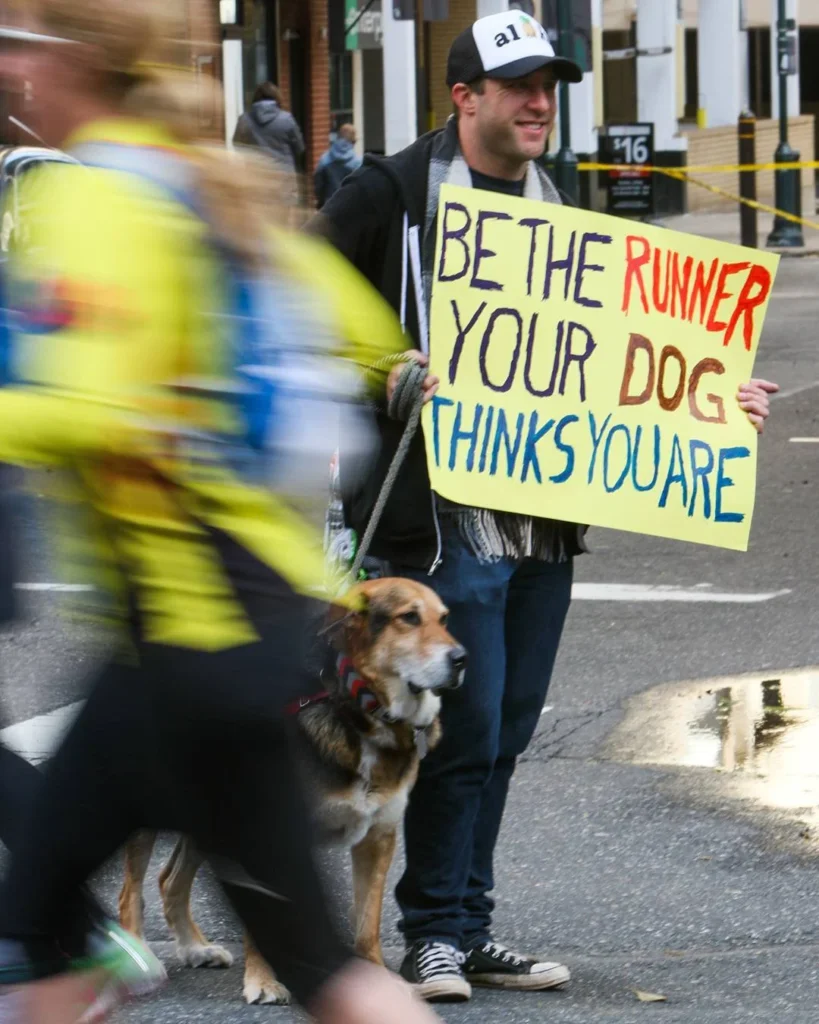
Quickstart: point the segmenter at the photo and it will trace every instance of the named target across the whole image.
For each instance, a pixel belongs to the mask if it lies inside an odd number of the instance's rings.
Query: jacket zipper
[[[400,317],[402,329],[406,330],[406,307],[409,270],[411,270],[416,303],[416,312],[422,351],[428,354],[429,346],[427,333],[426,306],[424,293],[420,253],[420,239],[417,233],[413,241],[410,237],[409,215],[405,210],[403,224],[402,276]],[[433,519],[436,535],[436,554],[427,574],[430,578],[442,563],[442,536],[438,517],[435,493],[431,490],[430,495]]]
[[[431,566],[427,573],[428,577],[432,577],[443,561],[442,554],[442,537],[438,517],[435,493],[431,491],[431,499],[433,518],[436,532],[437,544],[436,554]]]

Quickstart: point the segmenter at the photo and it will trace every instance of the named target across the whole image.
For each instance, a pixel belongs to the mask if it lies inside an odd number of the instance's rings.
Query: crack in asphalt
[[[564,751],[565,744],[590,725],[600,721],[603,717],[620,711],[619,706],[606,709],[556,716],[546,728],[540,727],[525,753],[518,758],[519,763],[542,762],[556,758],[568,758]]]

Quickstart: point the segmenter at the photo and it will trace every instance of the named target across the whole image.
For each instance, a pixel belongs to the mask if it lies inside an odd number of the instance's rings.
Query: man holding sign
[[[698,486],[695,511],[703,519],[707,488],[710,518],[734,512],[728,499],[741,445],[705,436],[714,465],[689,428],[662,423],[659,442],[649,425],[649,407],[666,415],[695,408],[711,430],[723,416],[736,433],[740,414],[713,395],[722,345],[745,353],[731,369],[749,369],[768,293],[761,272],[730,257],[713,263],[674,246],[679,236],[641,227],[615,243],[613,220],[561,207],[561,196],[538,164],[555,119],[557,81],[578,82],[583,75],[575,63],[555,56],[543,27],[520,11],[481,18],[453,42],[446,72],[456,113],[443,130],[430,133],[393,158],[368,158],[324,208],[322,220],[333,241],[395,307],[413,347],[407,356],[432,367],[425,385],[425,442],[417,437],[385,510],[371,550],[395,573],[421,578],[435,587],[451,610],[450,628],[471,653],[466,684],[443,701],[443,743],[424,760],[405,820],[407,867],[397,889],[407,952],[400,971],[428,999],[467,1000],[473,983],[536,991],[568,982],[567,967],[510,951],[491,934],[493,855],[515,762],[531,740],[544,702],[571,594],[573,557],[584,550],[582,523],[605,521],[598,493],[622,504],[627,483],[640,499],[659,459],[651,495],[687,522],[691,491]],[[383,447],[379,464],[362,489],[345,497],[347,522],[362,535],[404,426],[379,413]],[[739,390],[740,405],[760,429],[774,385],[755,381]],[[664,343],[676,326],[695,333],[694,323],[716,351],[691,354]],[[614,512],[619,524],[653,533],[663,529],[635,521],[633,494]],[[728,294],[744,296],[730,311]]]

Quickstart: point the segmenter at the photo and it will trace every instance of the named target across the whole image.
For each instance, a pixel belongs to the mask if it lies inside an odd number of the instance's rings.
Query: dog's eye
[[[448,626],[449,617],[449,613],[444,613],[440,618],[440,625],[444,627]]]
[[[408,625],[416,627],[421,625],[422,623],[420,615],[417,611],[411,611],[401,614],[400,619]]]

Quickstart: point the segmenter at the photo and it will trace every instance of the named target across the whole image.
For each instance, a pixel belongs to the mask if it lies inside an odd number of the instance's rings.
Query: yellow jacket
[[[208,227],[170,197],[140,188],[130,175],[84,166],[52,165],[34,173],[26,191],[31,246],[13,266],[8,287],[20,320],[12,367],[15,383],[0,391],[0,460],[58,467],[70,471],[92,532],[71,530],[75,575],[94,563],[94,578],[115,601],[120,618],[129,613],[147,641],[214,650],[253,640],[257,634],[246,596],[274,592],[280,578],[302,593],[316,592],[324,581],[324,560],[318,535],[282,499],[236,475],[225,462],[192,458],[177,437],[214,428],[230,432],[234,414],[226,404],[166,387],[171,380],[215,377],[223,370],[225,339],[204,327],[203,297],[219,293],[221,267],[206,239]],[[405,348],[394,313],[371,287],[331,246],[300,236],[278,239],[277,267],[337,325],[341,356],[356,361],[373,389],[384,390],[388,356]],[[185,154],[159,126],[120,119],[87,127],[74,142],[103,140]]]

